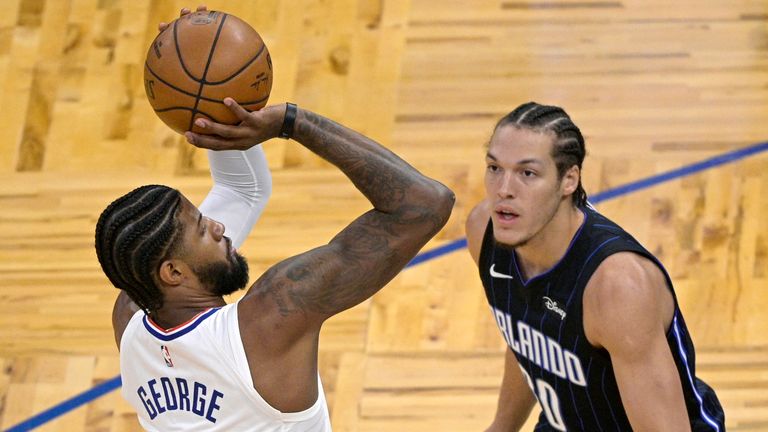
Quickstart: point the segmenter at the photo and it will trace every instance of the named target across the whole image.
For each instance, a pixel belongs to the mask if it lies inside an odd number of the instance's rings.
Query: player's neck
[[[571,242],[584,220],[584,213],[579,209],[573,206],[569,201],[563,202],[553,218],[545,227],[525,244],[516,248],[516,254],[522,271],[526,279],[531,279],[549,270],[559,262],[566,253]]]
[[[183,324],[191,320],[200,313],[211,308],[224,306],[226,303],[222,297],[215,297],[211,296],[206,298],[187,298],[182,301],[177,301],[171,298],[166,298],[162,307],[150,315],[151,319],[159,326],[166,330]]]

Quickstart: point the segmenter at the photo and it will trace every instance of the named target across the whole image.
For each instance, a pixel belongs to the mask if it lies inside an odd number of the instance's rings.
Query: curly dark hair
[[[114,286],[125,291],[136,304],[149,314],[163,306],[163,296],[153,277],[154,272],[165,257],[173,251],[180,237],[180,225],[177,219],[177,214],[181,201],[180,191],[161,185],[147,185],[135,189],[114,201],[101,214],[96,225],[95,236],[95,248],[98,259],[104,272]]]

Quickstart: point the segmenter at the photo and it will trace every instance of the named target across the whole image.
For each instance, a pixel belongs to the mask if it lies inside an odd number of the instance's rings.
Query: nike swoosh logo
[[[495,268],[495,264],[493,264],[490,269],[490,274],[492,277],[506,279],[514,279],[514,277],[512,276],[496,272],[494,269]]]

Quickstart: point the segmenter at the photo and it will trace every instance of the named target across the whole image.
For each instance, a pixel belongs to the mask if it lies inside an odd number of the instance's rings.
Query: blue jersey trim
[[[159,331],[152,326],[148,321],[148,317],[145,315],[142,320],[147,331],[155,337],[164,341],[170,341],[180,337],[192,331],[193,330],[206,319],[219,310],[221,308],[213,308],[201,315],[195,320],[182,329],[171,334],[166,334]]]
[[[716,432],[720,432],[720,429],[717,423],[706,413],[704,408],[703,399],[699,393],[693,379],[682,339],[679,328],[676,313],[673,319],[673,326],[679,353],[683,361],[685,368],[687,377],[693,393],[696,399],[699,403],[700,412],[703,420],[705,420]]]

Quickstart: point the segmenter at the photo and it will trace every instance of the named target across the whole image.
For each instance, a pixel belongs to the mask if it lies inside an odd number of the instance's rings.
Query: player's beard
[[[246,259],[235,251],[233,259],[223,262],[218,262],[205,265],[199,268],[194,269],[195,274],[203,285],[208,286],[213,294],[220,296],[229,295],[245,287],[249,279],[248,265]]]

